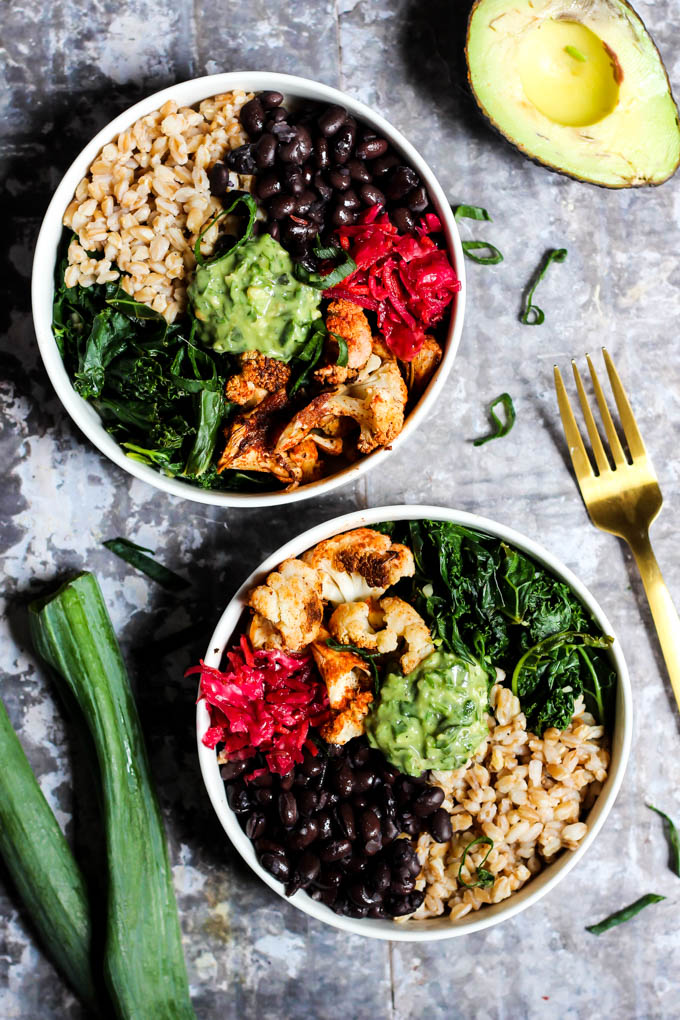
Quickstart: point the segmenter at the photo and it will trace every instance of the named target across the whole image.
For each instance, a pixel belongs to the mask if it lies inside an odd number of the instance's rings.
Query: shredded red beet
[[[430,235],[441,231],[441,223],[436,215],[429,213],[422,218],[414,234],[400,235],[380,206],[373,206],[363,214],[359,224],[338,228],[336,235],[342,248],[349,253],[357,264],[357,269],[339,284],[326,290],[324,296],[330,299],[343,298],[377,313],[378,326],[392,352],[403,361],[410,361],[423,345],[426,331],[441,320],[454,295],[460,288],[460,283],[445,251],[437,247]]]
[[[311,654],[290,654],[280,650],[253,650],[246,638],[242,636],[240,644],[227,653],[228,667],[223,671],[203,664],[189,669],[185,675],[201,673],[199,698],[205,698],[210,715],[211,725],[202,738],[205,745],[211,748],[223,743],[226,756],[231,760],[241,760],[251,757],[258,751],[264,752],[269,771],[284,775],[297,763],[303,761],[303,746],[315,754],[315,745],[308,738],[310,726],[318,726],[328,717],[329,707],[325,684],[318,676]]]

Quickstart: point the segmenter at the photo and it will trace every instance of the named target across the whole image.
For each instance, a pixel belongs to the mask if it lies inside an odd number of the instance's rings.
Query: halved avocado
[[[666,70],[656,47],[639,16],[625,0],[476,0],[470,13],[466,49],[469,83],[479,106],[492,125],[526,155],[556,171],[590,183],[615,189],[660,184],[672,176],[680,164],[680,125]]]

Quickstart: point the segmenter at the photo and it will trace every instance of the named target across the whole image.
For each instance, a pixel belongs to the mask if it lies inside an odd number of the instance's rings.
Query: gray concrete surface
[[[477,117],[460,85],[460,41],[465,3],[403,0],[235,1],[140,0],[45,3],[10,0],[2,9],[2,156],[5,167],[2,325],[0,534],[4,556],[2,695],[47,796],[75,846],[87,845],[95,822],[86,807],[73,815],[73,786],[85,778],[59,703],[27,640],[25,606],[31,595],[62,573],[87,567],[98,573],[134,678],[167,823],[192,990],[200,1020],[324,1020],[341,1015],[359,1020],[567,1018],[672,1018],[680,1013],[679,880],[669,871],[660,821],[644,807],[648,798],[680,819],[678,721],[635,566],[616,540],[591,528],[566,462],[552,388],[552,365],[607,343],[628,386],[668,504],[652,534],[669,584],[680,603],[677,516],[679,506],[680,370],[676,333],[680,307],[680,178],[654,191],[613,193],[581,185],[529,164],[492,134]],[[128,477],[91,447],[63,411],[40,364],[29,311],[29,278],[35,234],[51,193],[72,157],[98,128],[138,98],[179,79],[237,68],[275,69],[307,75],[341,87],[382,112],[423,151],[451,199],[487,206],[495,220],[485,230],[506,256],[496,269],[469,265],[469,305],[461,349],[445,393],[427,423],[392,459],[358,486],[288,511],[230,512],[182,503]],[[556,552],[590,586],[621,635],[635,690],[634,749],[622,792],[605,828],[584,861],[538,907],[477,936],[428,946],[373,943],[323,927],[274,896],[234,855],[213,814],[198,773],[193,734],[194,685],[182,672],[204,649],[204,637],[239,581],[262,557],[301,529],[355,507],[401,501],[430,502],[481,512],[530,534]],[[0,1017],[15,1020],[77,1020],[83,1013],[37,946],[27,917],[0,872]],[[115,560],[100,542],[119,533],[150,546],[195,583],[188,595],[173,598]],[[671,78],[680,89],[680,13],[670,0],[638,4],[665,57]],[[539,291],[546,324],[532,329],[517,322],[522,289],[546,248],[567,246],[568,261],[553,269]],[[506,389],[515,398],[518,424],[507,439],[476,449],[469,440],[487,431],[485,404]],[[650,890],[669,897],[628,925],[596,940],[583,927]],[[149,643],[191,625],[195,631],[173,654],[148,653]]]

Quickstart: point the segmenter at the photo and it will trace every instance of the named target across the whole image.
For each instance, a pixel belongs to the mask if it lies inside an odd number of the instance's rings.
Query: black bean
[[[279,795],[278,802],[278,810],[281,821],[285,828],[291,828],[296,824],[298,816],[297,804],[293,793],[289,791],[284,791]]]
[[[266,771],[259,774],[261,775],[256,776],[250,781],[252,786],[257,788],[264,787],[271,787],[273,784],[273,776],[271,772]]]
[[[370,799],[363,793],[353,795],[353,803],[357,809],[362,809],[368,807],[370,803]]]
[[[253,174],[256,168],[253,151],[253,146],[250,144],[245,144],[237,148],[229,151],[226,155],[225,159],[228,166],[237,173],[245,175]]]
[[[432,814],[442,803],[444,799],[444,792],[442,788],[437,786],[430,786],[417,796],[412,803],[412,810],[418,817],[425,818]]]
[[[361,793],[369,790],[375,785],[378,778],[375,772],[368,769],[363,769],[355,772],[354,779],[354,787],[355,791]]]
[[[328,167],[330,162],[330,155],[328,142],[324,136],[317,138],[314,144],[314,159],[316,166],[320,169],[324,169]]]
[[[389,888],[391,880],[391,875],[389,867],[386,862],[382,860],[378,860],[375,865],[372,872],[372,882],[375,888],[384,893]]]
[[[255,848],[259,856],[265,853],[268,853],[275,856],[286,857],[286,851],[283,845],[275,841],[265,838],[261,838],[255,841]]]
[[[224,163],[220,162],[213,165],[208,172],[208,178],[211,193],[216,196],[223,195],[231,185],[231,179],[228,169]]]
[[[320,861],[317,855],[310,850],[306,850],[298,860],[295,867],[295,875],[300,881],[302,885],[308,885],[316,879],[320,870]]]
[[[315,171],[315,168],[309,163],[305,163],[302,168],[303,178],[306,186],[308,186],[312,183]]]
[[[353,224],[356,218],[354,211],[351,210],[341,205],[336,205],[332,213],[331,220],[332,224],[337,227],[349,225]]]
[[[254,153],[255,162],[258,168],[262,169],[274,166],[275,161],[277,140],[273,134],[268,132],[261,135],[255,146]]]
[[[342,866],[345,872],[351,874],[360,874],[367,870],[368,863],[368,859],[365,855],[358,853],[354,853],[350,859],[344,862]]]
[[[255,179],[255,193],[257,198],[265,201],[280,193],[282,189],[282,184],[275,170],[266,170]]]
[[[292,771],[280,777],[279,783],[280,789],[284,791],[288,791],[292,788],[294,781],[295,773]]]
[[[390,843],[400,834],[400,828],[395,822],[392,817],[388,816],[383,820],[382,825],[383,842],[386,844]]]
[[[356,825],[353,808],[349,802],[345,801],[339,805],[338,812],[338,819],[340,827],[347,838],[353,842],[356,838],[357,834]]]
[[[371,168],[374,176],[380,176],[386,173],[394,167],[399,165],[399,158],[393,153],[388,154],[379,158],[372,163]]]
[[[429,198],[425,186],[421,186],[413,189],[406,197],[406,204],[411,211],[417,213],[424,211],[429,203]]]
[[[369,206],[378,205],[385,206],[385,194],[373,184],[365,184],[360,188],[359,195],[360,199],[364,204]]]
[[[385,762],[381,767],[381,774],[385,783],[392,785],[400,774],[397,768]]]
[[[330,907],[333,907],[337,898],[337,890],[333,889],[315,889],[311,894],[313,898],[325,904]]]
[[[375,919],[382,919],[388,916],[385,908],[382,903],[377,903],[369,909],[368,917]]]
[[[344,914],[353,918],[362,919],[368,916],[369,908],[365,906],[359,906],[349,901],[342,904],[341,911]]]
[[[365,163],[359,159],[351,158],[347,164],[347,168],[350,172],[350,176],[353,181],[358,181],[364,183],[369,183],[371,180],[371,174]]]
[[[347,116],[347,111],[342,107],[335,105],[331,105],[325,109],[318,118],[317,123],[322,134],[327,137],[334,135],[344,123]]]
[[[279,145],[277,152],[279,159],[283,162],[298,165],[304,163],[312,152],[312,140],[310,135],[306,128],[302,125],[298,124],[292,139]]]
[[[359,906],[372,906],[378,903],[382,900],[382,893],[374,888],[372,890],[364,881],[354,881],[349,887],[349,895],[353,902]]]
[[[266,788],[260,788],[255,793],[255,799],[260,805],[265,807],[272,803],[274,796],[272,789]]]
[[[344,799],[350,796],[354,787],[354,779],[351,770],[347,764],[343,764],[342,768],[335,774],[335,787],[339,795]]]
[[[400,233],[411,233],[415,228],[415,220],[410,210],[404,207],[399,207],[391,213],[391,220],[397,228]]]
[[[281,194],[272,198],[268,205],[268,210],[270,217],[276,220],[281,220],[295,212],[296,208],[296,198],[290,195]]]
[[[319,834],[319,826],[317,822],[314,818],[309,818],[301,821],[297,827],[288,837],[288,844],[295,850],[301,850],[307,847],[317,839]]]
[[[337,889],[341,885],[344,878],[344,871],[342,867],[337,865],[331,865],[324,869],[319,880],[319,884]]]
[[[264,853],[260,858],[260,863],[262,867],[279,880],[285,882],[289,878],[290,872],[290,867],[287,859],[279,856],[268,853]]]
[[[398,875],[393,877],[390,886],[391,893],[400,896],[406,895],[415,889],[415,878],[406,871],[400,871]]]
[[[252,137],[258,136],[263,130],[265,118],[264,108],[260,98],[256,96],[242,107],[240,113],[240,120],[247,133]]]
[[[325,179],[323,174],[319,171],[314,176],[313,181],[313,185],[320,197],[326,202],[332,196],[332,189]]]
[[[415,890],[406,896],[398,897],[390,897],[386,904],[386,909],[392,917],[401,916],[412,913],[421,906],[425,896],[424,890]]]
[[[350,188],[338,197],[338,205],[351,210],[355,210],[360,208],[361,203],[354,189]]]
[[[264,835],[266,828],[266,820],[263,814],[257,813],[253,813],[246,822],[245,831],[249,839],[254,840]]]
[[[267,90],[259,94],[260,101],[265,110],[269,110],[279,106],[283,101],[283,94],[277,91]]]
[[[389,181],[385,189],[385,193],[390,200],[394,201],[403,199],[411,189],[418,187],[419,183],[418,177],[410,167],[400,165],[393,169],[390,174]]]
[[[400,871],[407,870],[415,877],[420,873],[420,864],[416,853],[412,845],[408,840],[402,839],[396,841],[390,846],[389,859],[395,871]]]
[[[250,808],[251,804],[249,795],[243,786],[234,784],[227,788],[227,797],[229,805],[236,814],[246,813]]]
[[[274,240],[279,241],[280,237],[280,227],[278,221],[272,221],[267,224],[266,230],[271,236]]]
[[[335,135],[332,144],[332,153],[335,164],[345,164],[349,159],[353,152],[356,132],[354,127],[348,120]]]
[[[380,835],[381,829],[380,822],[375,810],[369,808],[363,812],[360,818],[360,828],[362,837],[365,841],[374,840]]]
[[[351,854],[352,846],[349,840],[331,840],[322,845],[319,855],[323,863],[332,863],[350,855]]]
[[[334,167],[328,174],[328,181],[331,186],[338,191],[344,192],[351,187],[351,179],[349,171],[344,168]]]
[[[452,838],[452,828],[451,819],[448,813],[445,809],[440,807],[432,813],[428,821],[428,825],[430,833],[435,841],[439,843],[446,842]]]
[[[326,203],[320,200],[316,200],[310,207],[307,214],[307,218],[311,220],[315,224],[321,225],[325,222],[326,212]]]
[[[372,160],[384,156],[388,148],[388,142],[382,138],[374,137],[372,138],[366,138],[359,143],[356,148],[355,152],[357,159]]]
[[[297,215],[304,216],[308,213],[312,205],[316,200],[316,193],[306,188],[295,200],[295,211]]]
[[[298,808],[302,816],[312,816],[319,806],[319,801],[318,794],[314,791],[305,789],[300,791],[297,796]]]
[[[293,195],[299,195],[305,188],[305,182],[300,167],[288,164],[281,170],[281,181],[283,190]],[[315,771],[310,773],[305,770],[307,775],[316,775]]]
[[[332,817],[329,811],[325,810],[320,812],[316,817],[316,821],[318,826],[318,838],[322,840],[327,840],[331,838],[333,831]]]
[[[245,772],[246,772],[249,766],[249,760],[243,761],[231,761],[222,766],[220,771],[223,780],[231,780],[240,776]]]
[[[318,791],[317,795],[318,799],[318,810],[322,810],[326,807],[329,802],[329,798],[330,796],[329,791],[323,789]]]
[[[382,842],[382,838],[379,832],[378,835],[374,838],[367,840],[364,846],[364,851],[367,856],[373,856],[381,850],[383,845]]]
[[[267,130],[276,137],[277,141],[281,145],[290,143],[295,139],[296,135],[295,128],[285,120],[279,120],[267,125]]]

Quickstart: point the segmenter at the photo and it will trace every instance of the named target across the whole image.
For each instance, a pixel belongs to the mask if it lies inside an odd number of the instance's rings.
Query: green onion
[[[30,632],[37,652],[53,670],[60,687],[76,702],[91,733],[99,767],[107,847],[108,888],[104,903],[98,902],[99,909],[106,912],[105,974],[119,1020],[195,1020],[190,999],[172,876],[161,815],[152,780],[142,729],[119,646],[97,580],[91,573],[82,573],[50,595],[30,605]]]
[[[296,360],[303,363],[301,369],[289,389],[289,396],[292,397],[307,381],[322,354],[326,332],[325,327],[320,319],[311,328],[308,338],[302,348],[296,356]]]
[[[90,962],[91,938],[90,907],[83,877],[52,811],[46,801],[7,714],[4,704],[0,703],[0,853],[22,901],[47,952],[84,1004],[96,1012],[96,998]]]
[[[158,583],[167,590],[180,591],[190,586],[189,582],[152,558],[154,551],[145,547],[140,546],[122,537],[103,541],[103,545],[117,556]]]
[[[664,900],[666,897],[656,894],[646,894],[628,906],[612,914],[597,924],[591,926],[587,926],[586,930],[598,936],[603,933],[635,917],[641,910],[650,905]]]
[[[317,242],[312,252],[317,259],[321,260],[340,259],[330,272],[324,275],[318,272],[312,272],[298,262],[294,266],[294,275],[299,281],[317,289],[324,290],[334,286],[353,273],[357,268],[356,263],[349,254],[339,247],[335,245],[323,247],[317,234]]]
[[[582,62],[586,62],[588,58],[583,52],[571,45],[564,46],[564,51],[570,56],[578,61]]]
[[[257,210],[256,203],[250,195],[241,194],[232,202],[230,206],[216,214],[213,218],[201,231],[196,240],[194,248],[194,255],[198,266],[206,266],[225,256],[221,253],[207,261],[200,252],[200,244],[207,231],[218,221],[232,212],[240,202],[247,207],[249,217],[244,234],[233,246],[227,254],[230,254],[250,238]]]
[[[549,267],[553,262],[562,263],[566,260],[568,254],[567,249],[554,249],[547,252],[537,272],[533,278],[533,282],[527,294],[525,307],[519,319],[522,323],[528,325],[539,325],[543,323],[545,318],[544,312],[537,305],[533,304],[533,297],[538,285],[545,275]]]
[[[486,836],[479,836],[474,839],[466,846],[462,855],[457,877],[458,882],[466,888],[488,888],[493,885],[495,879],[493,874],[483,867],[494,845],[494,841],[490,838]],[[472,847],[479,844],[488,844],[489,849],[476,869],[477,877],[477,881],[473,883],[466,882],[462,876],[462,870],[468,853]]]
[[[473,446],[480,446],[492,440],[506,436],[511,431],[516,419],[516,413],[512,399],[507,392],[497,397],[494,401],[491,402],[488,409],[495,431],[490,435],[474,440]],[[495,408],[500,405],[504,408],[506,422],[502,422],[495,412]]]
[[[346,366],[348,362],[348,344],[345,338],[335,333],[329,331],[329,335],[335,339],[338,345],[338,354],[336,364],[342,367]]]
[[[668,829],[668,839],[670,854],[670,866],[672,871],[680,878],[680,835],[672,819],[664,812],[650,804],[646,804],[648,808],[656,813],[667,823]]]
[[[495,265],[503,261],[503,256],[497,247],[487,242],[479,240],[467,240],[461,242],[465,256],[475,263],[483,265]],[[454,207],[454,217],[457,222],[464,218],[480,221],[493,221],[486,208],[463,204]],[[487,254],[475,255],[476,251],[486,252]]]

